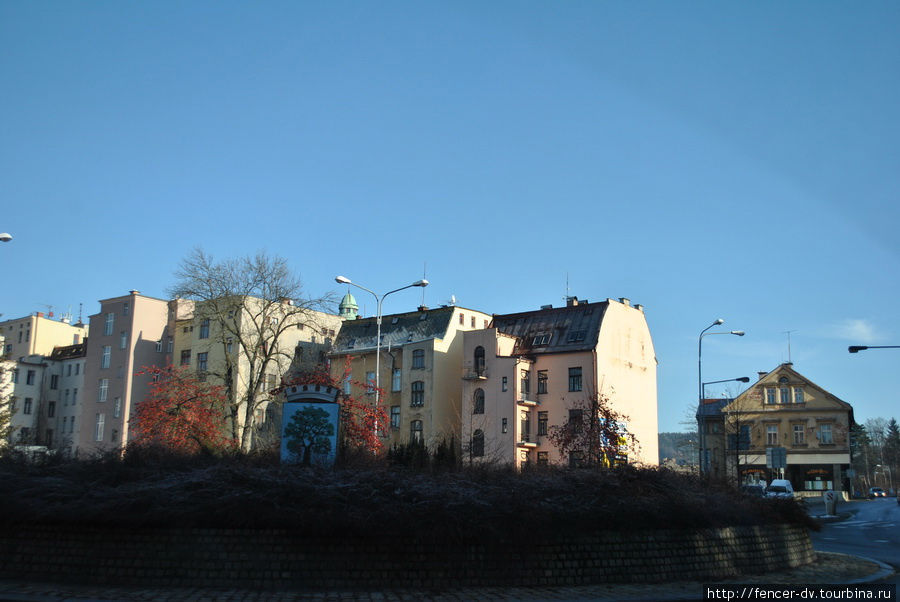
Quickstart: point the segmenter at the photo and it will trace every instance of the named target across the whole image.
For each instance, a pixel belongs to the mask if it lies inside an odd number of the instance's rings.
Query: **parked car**
[[[868,498],[873,499],[877,497],[886,497],[886,492],[882,488],[878,487],[873,487],[869,489]]]
[[[779,498],[792,499],[794,496],[794,491],[791,482],[786,479],[774,479],[766,489],[766,497],[771,498]]]
[[[754,497],[766,497],[766,492],[765,487],[758,485],[742,485],[740,488],[741,493]]]

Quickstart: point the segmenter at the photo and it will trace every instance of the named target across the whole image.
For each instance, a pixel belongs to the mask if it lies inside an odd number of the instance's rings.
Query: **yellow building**
[[[847,490],[846,472],[850,464],[850,427],[853,423],[853,407],[812,382],[797,372],[791,363],[783,363],[769,373],[761,373],[758,381],[742,394],[722,405],[718,440],[714,447],[725,456],[718,464],[726,468],[732,477],[737,465],[741,482],[769,481],[773,478],[788,478],[796,491]],[[786,448],[787,465],[783,475],[767,468],[766,448]]]
[[[566,424],[577,407],[598,394],[607,397],[613,410],[628,418],[624,426],[639,444],[627,461],[653,465],[658,463],[656,355],[642,307],[624,299],[590,303],[570,297],[565,308],[546,307],[536,311],[494,316],[489,328],[466,333],[464,346],[462,435],[464,444],[464,459],[473,463],[538,464],[577,463],[577,458],[563,457],[547,438],[552,426]]]
[[[4,357],[9,360],[36,355],[50,355],[54,347],[71,345],[81,343],[88,334],[88,327],[82,323],[71,324],[67,316],[60,320],[53,319],[52,313],[48,316],[41,312],[21,318],[0,322],[0,333],[5,337],[3,352]]]
[[[453,306],[430,309],[423,306],[416,311],[383,316],[381,335],[380,381],[382,394],[378,404],[384,408],[390,427],[384,431],[388,445],[420,441],[431,449],[443,441],[455,439],[458,451],[461,431],[462,385],[460,374],[463,357],[463,343],[461,333],[486,328],[492,317],[484,312]],[[365,383],[375,383],[377,326],[375,318],[354,319],[355,311],[348,311],[348,306],[356,303],[349,293],[342,302],[341,314],[346,317],[331,353],[331,372],[334,379],[343,379],[348,358],[350,362],[350,375],[343,385],[345,394],[360,395],[374,399],[374,391],[365,391]],[[362,383],[362,388],[352,383]]]

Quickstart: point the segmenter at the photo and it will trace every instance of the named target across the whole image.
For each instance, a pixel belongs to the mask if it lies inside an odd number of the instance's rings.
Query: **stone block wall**
[[[346,590],[422,588],[441,589],[486,585],[553,586],[599,583],[658,582],[681,580],[707,580],[796,567],[813,561],[814,555],[806,529],[781,525],[700,530],[609,533],[555,541],[516,539],[514,543],[482,542],[429,545],[376,541],[309,540],[290,530],[104,528],[80,526],[29,525],[6,528],[0,534],[0,573],[2,577],[62,582],[155,587],[213,587],[267,590]]]

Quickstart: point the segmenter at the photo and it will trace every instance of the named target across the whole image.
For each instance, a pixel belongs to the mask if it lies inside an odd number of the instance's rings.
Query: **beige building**
[[[854,423],[852,406],[813,383],[794,369],[792,363],[786,363],[767,373],[761,373],[757,382],[733,400],[707,401],[708,410],[698,426],[705,429],[711,450],[710,473],[733,478],[737,466],[740,482],[744,483],[775,478],[788,478],[796,491],[847,490],[846,472],[850,464],[850,426]],[[785,448],[787,465],[783,472],[767,468],[766,448]]]
[[[462,384],[459,371],[463,360],[463,333],[486,328],[492,317],[484,312],[453,306],[429,309],[423,306],[416,311],[383,316],[381,334],[380,380],[382,393],[379,403],[385,409],[390,427],[385,430],[388,445],[420,441],[430,448],[454,438],[459,448],[462,404]],[[346,363],[350,359],[350,375],[343,385],[345,394],[371,398],[374,404],[374,391],[366,391],[365,383],[375,383],[377,326],[375,317],[355,319],[355,301],[349,293],[341,303],[341,315],[345,317],[331,354],[331,374],[336,379],[344,378]],[[347,311],[351,303],[354,311]]]
[[[325,365],[328,352],[340,326],[341,319],[336,315],[298,307],[288,300],[281,303],[272,303],[254,298],[234,299],[233,308],[223,312],[218,308],[205,311],[193,301],[178,299],[169,302],[167,327],[163,336],[166,353],[166,364],[188,367],[213,384],[233,383],[234,391],[252,391],[253,419],[257,427],[254,438],[264,438],[255,444],[272,443],[280,430],[280,411],[271,416],[268,405],[276,397],[269,392],[281,384],[291,368]],[[240,429],[245,423],[246,404],[240,404],[237,414]],[[277,336],[276,348],[270,348],[270,342]],[[228,322],[224,327],[221,318]]]
[[[90,316],[90,340],[87,348],[83,395],[79,394],[81,406],[72,435],[77,451],[81,456],[123,447],[128,440],[128,422],[137,403],[144,399],[149,391],[150,376],[137,374],[142,368],[161,364],[165,360],[161,341],[167,323],[168,301],[143,295],[133,289],[128,295],[101,300],[100,312]]]
[[[67,317],[60,320],[53,319],[52,313],[47,316],[40,311],[32,315],[21,318],[0,322],[0,333],[5,337],[3,354],[6,359],[11,360],[29,356],[42,355],[50,355],[54,347],[81,343],[87,335],[88,329],[83,323],[71,324]]]
[[[590,303],[571,297],[566,307],[554,308],[547,306],[537,311],[494,316],[488,328],[465,333],[464,338],[462,386],[463,408],[462,417],[463,457],[469,461],[521,465],[570,463],[550,442],[547,436],[552,426],[566,423],[574,406],[597,394],[608,396],[613,410],[627,417],[626,429],[636,438],[638,448],[627,461],[658,465],[657,390],[657,360],[642,306],[632,306],[627,299]]]

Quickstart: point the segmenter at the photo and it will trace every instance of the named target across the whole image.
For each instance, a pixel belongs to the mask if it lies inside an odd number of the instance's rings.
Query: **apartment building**
[[[385,431],[388,445],[419,441],[431,448],[454,437],[458,447],[461,434],[462,382],[459,377],[463,358],[463,333],[487,327],[491,319],[490,315],[479,311],[451,305],[431,310],[421,305],[416,311],[383,316],[381,330],[380,382],[382,393],[379,402],[388,416],[389,426]],[[351,312],[347,306],[356,302],[349,293],[342,302],[340,313],[347,318],[342,324],[331,354],[331,373],[334,379],[344,379],[343,392],[374,400],[377,327],[376,317],[356,318],[355,306]],[[350,367],[350,374],[344,378],[348,359]],[[364,384],[354,390],[354,382]]]
[[[159,365],[165,356],[161,343],[168,316],[168,301],[143,295],[138,291],[132,289],[127,295],[101,300],[99,313],[90,316],[90,339],[85,358],[83,394],[79,392],[80,412],[76,418],[73,439],[75,447],[80,455],[102,452],[122,447],[128,440],[128,422],[136,404],[145,398],[149,390],[150,376],[137,374],[145,366]]]
[[[849,490],[846,472],[850,465],[850,427],[854,423],[852,406],[814,383],[796,371],[791,363],[783,363],[770,372],[760,372],[758,381],[734,399],[713,401],[709,400],[700,407],[698,428],[704,428],[709,449],[709,465],[711,474],[734,478],[736,470],[740,482],[769,481],[773,478],[788,478],[796,491]],[[768,469],[766,453],[767,448],[783,448],[786,454],[786,467],[782,470]]]
[[[166,350],[165,363],[192,369],[203,379],[215,384],[231,383],[236,392],[252,391],[253,420],[257,428],[254,434],[256,445],[272,443],[280,430],[280,411],[270,413],[270,402],[276,398],[270,392],[280,385],[291,369],[310,368],[327,363],[327,355],[342,323],[339,316],[297,306],[290,299],[276,302],[250,297],[241,297],[204,304],[182,299],[175,299],[169,303],[167,325],[163,337]],[[238,408],[239,430],[245,424],[246,404]],[[276,404],[271,409],[277,411],[281,407]]]
[[[88,328],[82,323],[71,324],[68,316],[56,321],[52,313],[45,315],[42,311],[35,314],[20,318],[0,322],[0,332],[4,337],[3,355],[6,359],[11,360],[29,356],[44,355],[49,355],[54,347],[81,343],[88,333]]]
[[[658,463],[657,390],[657,361],[652,340],[642,307],[624,298],[593,303],[570,297],[565,307],[545,306],[536,311],[494,316],[489,327],[464,333],[462,387],[462,432],[465,460],[474,463],[494,463],[522,465],[577,464],[577,456],[565,457],[547,439],[551,427],[564,425],[581,404],[598,394],[608,397],[613,410],[626,417],[625,429],[635,437],[638,448],[625,461],[654,465]]]

